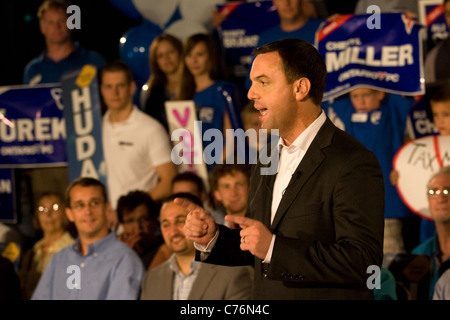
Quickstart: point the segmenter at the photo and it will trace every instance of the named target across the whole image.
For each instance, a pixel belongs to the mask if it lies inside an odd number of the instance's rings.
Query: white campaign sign
[[[432,220],[428,207],[428,202],[426,193],[428,180],[435,173],[443,166],[450,165],[450,136],[436,136],[430,135],[412,141],[403,146],[397,153],[393,161],[393,168],[399,172],[399,177],[397,189],[404,203],[415,213],[422,217]]]
[[[193,172],[197,174],[203,179],[206,189],[209,190],[209,184],[207,168],[203,160],[203,149],[201,128],[195,126],[197,118],[194,101],[190,100],[184,100],[182,101],[169,101],[165,102],[165,108],[173,147],[172,154],[172,159],[179,167],[179,172]],[[176,134],[181,132],[181,134]]]

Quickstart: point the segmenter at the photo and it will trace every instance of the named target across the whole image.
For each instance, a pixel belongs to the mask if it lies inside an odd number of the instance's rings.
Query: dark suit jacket
[[[384,211],[384,189],[381,169],[375,156],[353,137],[337,128],[327,118],[292,177],[280,203],[272,224],[270,224],[272,191],[276,175],[260,175],[260,169],[264,166],[260,164],[254,165],[251,178],[247,212],[246,216],[263,222],[276,237],[270,265],[262,264],[260,259],[251,257],[239,248],[240,238],[237,232],[221,226],[218,239],[212,251],[204,262],[232,265],[246,264],[253,260],[255,268],[254,298],[259,299],[373,299],[373,292],[367,289],[366,282],[371,273],[367,274],[367,269],[371,264],[381,266],[383,253]]]
[[[239,266],[235,267],[223,266],[202,263],[199,273],[193,284],[188,300],[249,300],[252,295],[252,288],[254,269],[249,266]],[[142,286],[141,300],[172,300],[173,295],[174,273],[169,264],[169,260],[162,264],[146,272]]]

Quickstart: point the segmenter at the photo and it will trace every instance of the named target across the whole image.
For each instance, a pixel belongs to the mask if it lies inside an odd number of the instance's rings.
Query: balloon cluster
[[[151,43],[155,37],[164,32],[176,36],[183,41],[191,35],[195,33],[212,31],[212,18],[215,7],[220,4],[224,4],[227,0],[114,0],[110,0],[111,4],[118,10],[131,19],[143,21],[140,24],[131,28],[124,34],[120,40],[120,58],[128,64],[134,73],[136,83],[139,87],[145,83],[150,75],[148,59],[148,50]]]

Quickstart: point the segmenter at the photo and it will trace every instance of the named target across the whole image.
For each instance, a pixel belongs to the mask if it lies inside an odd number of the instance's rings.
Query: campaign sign
[[[171,155],[172,160],[178,167],[179,172],[192,172],[201,177],[204,183],[206,190],[209,190],[209,180],[206,165],[203,159],[203,154],[202,131],[200,126],[201,122],[197,120],[196,110],[193,100],[184,100],[182,101],[167,101],[165,104],[166,114],[173,147]]]
[[[418,6],[419,4],[419,15],[420,21],[427,29],[426,36],[428,40],[431,40],[431,44],[436,44],[440,41],[447,38],[449,34],[448,27],[445,18],[445,12],[443,2],[443,0],[420,0]]]
[[[240,1],[236,1],[226,4],[217,6],[218,11],[226,17],[218,29],[218,33],[224,54],[224,59],[227,66],[231,66],[231,74],[238,77],[243,76],[247,76],[253,59],[252,54],[253,49],[257,46],[260,34],[267,29],[279,23],[279,17],[277,12],[271,1],[244,2]]]
[[[62,81],[64,108],[64,114],[66,121],[66,128],[67,132],[66,145],[69,168],[69,177],[71,181],[81,176],[92,177],[97,179],[106,184],[106,178],[103,153],[102,141],[101,118],[101,110],[97,78],[97,71],[95,67],[91,65],[85,65],[82,69],[72,73],[67,74],[62,77]]]
[[[438,131],[432,120],[430,118],[428,114],[428,110],[430,109],[429,103],[429,99],[424,95],[420,95],[414,97],[415,102],[409,113],[408,117],[407,126],[407,130],[408,136],[414,139],[434,134],[438,134]]]
[[[61,102],[61,87],[56,84],[30,86],[26,85],[4,87],[0,88],[0,168],[40,167],[61,166],[67,165],[65,121],[63,115],[63,106]]]
[[[427,184],[432,175],[438,171],[442,167],[450,164],[450,136],[429,135],[425,137],[419,138],[404,145],[397,153],[394,158],[393,163],[394,170],[397,170],[399,174],[397,189],[401,198],[411,211],[424,218],[432,220],[428,207],[427,192]]]
[[[16,209],[15,192],[15,188],[14,171],[11,169],[0,169],[0,221],[10,223],[16,223],[17,221]]]
[[[327,22],[316,35],[316,45],[325,62],[328,73],[326,87],[323,100],[326,101],[342,95],[357,87],[368,87],[402,95],[419,95],[425,92],[423,76],[422,43],[420,37],[421,25],[415,23],[400,13],[382,13],[374,17],[370,15],[343,15],[332,21]],[[373,19],[379,19],[378,24],[373,25]]]

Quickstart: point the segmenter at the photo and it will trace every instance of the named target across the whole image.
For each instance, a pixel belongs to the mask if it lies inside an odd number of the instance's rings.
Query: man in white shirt
[[[103,117],[102,134],[104,155],[106,164],[108,193],[110,198],[112,209],[115,210],[119,197],[126,194],[130,191],[139,190],[148,192],[154,201],[158,202],[169,195],[171,191],[171,182],[177,171],[176,167],[171,160],[171,142],[164,128],[158,121],[146,114],[133,104],[133,97],[136,87],[130,68],[123,61],[115,61],[106,65],[102,70],[100,80],[100,88],[102,97],[107,109]],[[117,221],[117,215],[113,214],[113,228]]]

